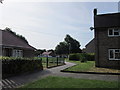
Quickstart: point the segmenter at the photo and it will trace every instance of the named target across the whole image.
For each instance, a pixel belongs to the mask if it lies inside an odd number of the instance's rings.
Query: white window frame
[[[119,50],[120,53],[120,49],[114,49],[110,49],[108,50],[109,54],[109,60],[120,60],[120,59],[115,59],[115,50]],[[113,52],[113,58],[110,58],[110,51],[112,50]]]
[[[23,50],[21,50],[13,49],[13,51],[12,56],[15,57],[23,57]]]
[[[108,36],[111,37],[116,37],[120,36],[120,28],[112,28],[108,28]],[[118,29],[118,31],[119,35],[114,35],[114,33],[116,29]],[[112,30],[113,31],[111,36],[110,34],[109,36],[109,30]]]

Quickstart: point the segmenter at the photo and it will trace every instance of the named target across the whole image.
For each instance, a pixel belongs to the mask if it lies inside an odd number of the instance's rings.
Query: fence
[[[66,64],[65,63],[65,58],[57,57],[46,57],[42,58],[43,65],[47,67],[48,68],[58,66]]]
[[[43,70],[42,61],[40,60],[2,60],[2,78],[4,78],[18,74],[25,73],[26,72],[30,72],[36,70]]]

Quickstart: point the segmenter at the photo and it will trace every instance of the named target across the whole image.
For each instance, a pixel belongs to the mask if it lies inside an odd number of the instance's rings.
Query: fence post
[[[46,59],[46,66],[48,69],[48,56]]]
[[[63,64],[65,64],[65,58],[63,56]]]
[[[58,56],[57,58],[57,67],[58,65]]]

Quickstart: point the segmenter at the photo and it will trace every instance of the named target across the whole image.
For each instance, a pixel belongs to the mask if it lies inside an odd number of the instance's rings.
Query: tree
[[[0,0],[0,3],[4,3],[2,1],[4,0]]]
[[[43,53],[44,52],[46,52],[46,49],[41,50],[43,49],[37,49],[35,52],[36,57],[37,56]]]
[[[70,35],[66,35],[66,37],[65,37],[63,42],[61,42],[56,46],[55,50],[56,54],[63,54],[76,53],[81,53],[80,44],[77,40],[72,38]]]
[[[81,53],[81,51],[80,46],[81,46],[79,42],[75,39],[74,39],[69,35],[67,34],[65,38],[64,39],[67,44],[68,44],[69,48],[69,52],[72,53]]]
[[[55,51],[52,49],[46,51],[54,53]]]
[[[68,54],[68,46],[66,42],[61,42],[56,46],[55,51],[56,54],[61,54],[59,55],[64,54]]]

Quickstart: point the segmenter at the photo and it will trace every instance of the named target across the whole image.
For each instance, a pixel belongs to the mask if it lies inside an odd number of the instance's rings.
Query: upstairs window
[[[120,60],[120,49],[109,49],[109,60]]]
[[[109,28],[108,31],[108,36],[120,36],[120,28]]]

